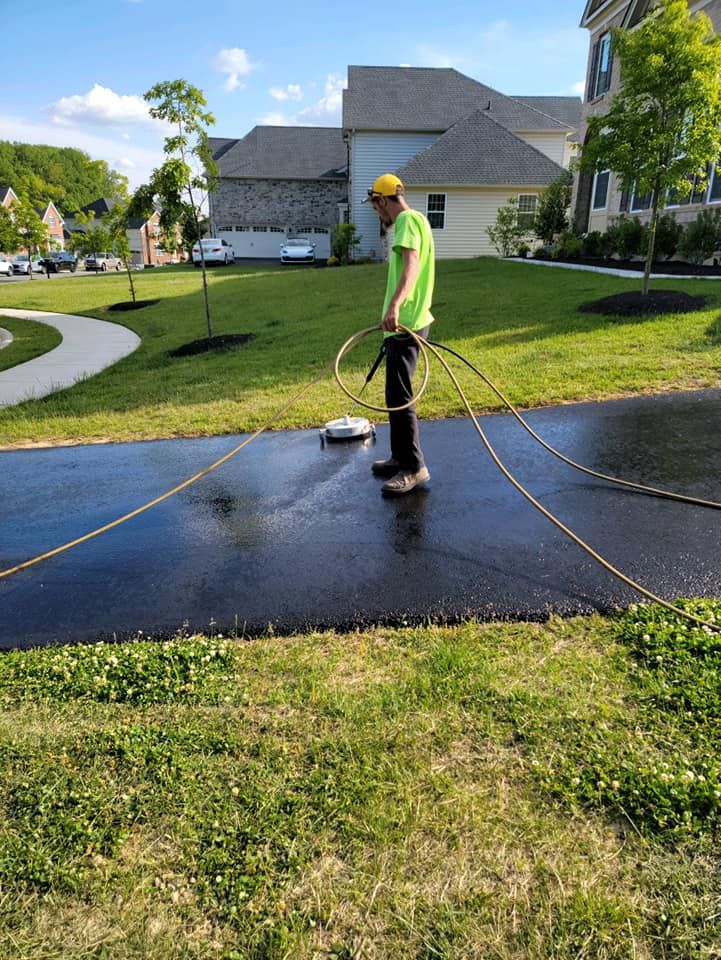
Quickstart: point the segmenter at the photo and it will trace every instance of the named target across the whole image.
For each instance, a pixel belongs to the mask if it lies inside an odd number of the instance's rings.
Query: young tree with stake
[[[164,151],[167,158],[162,166],[153,171],[148,193],[160,203],[160,227],[167,235],[183,216],[190,221],[197,236],[201,237],[202,208],[217,181],[217,167],[213,159],[206,128],[215,122],[214,116],[203,109],[207,103],[202,91],[183,80],[159,82],[144,94],[144,99],[152,104],[149,111],[152,118],[164,121],[177,131],[165,139]],[[212,326],[203,243],[199,242],[208,339],[212,338]]]
[[[641,195],[650,194],[651,209],[648,245],[642,289],[644,296],[648,290],[659,212],[670,191],[688,197],[694,177],[705,179],[709,165],[718,160],[721,150],[721,39],[715,33],[710,19],[703,13],[691,14],[686,0],[665,0],[634,30],[612,30],[612,44],[620,64],[620,87],[606,114],[590,117],[588,124],[589,136],[580,156],[581,166],[595,170],[612,170],[618,175],[625,190]]]

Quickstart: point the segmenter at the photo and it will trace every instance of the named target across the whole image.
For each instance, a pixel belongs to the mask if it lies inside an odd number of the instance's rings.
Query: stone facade
[[[210,196],[210,208],[211,228],[214,235],[229,227],[274,226],[288,232],[309,226],[332,228],[338,221],[338,204],[347,202],[347,183],[343,181],[255,179],[220,177],[216,191]]]
[[[615,59],[612,65],[609,89],[597,96],[590,96],[591,76],[594,66],[594,51],[599,40],[613,28],[622,26],[630,7],[635,4],[636,0],[613,0],[607,3],[601,3],[595,13],[589,15],[585,23],[590,33],[590,40],[581,128],[579,132],[579,142],[586,143],[588,118],[605,112],[620,83],[619,63]],[[638,216],[642,221],[649,218],[649,212],[632,208],[628,197],[622,194],[620,186],[614,174],[610,175],[606,207],[602,210],[593,211],[594,174],[590,171],[583,171],[575,175],[572,204],[576,226],[583,233],[596,230],[604,231],[612,221],[622,213]],[[721,29],[721,0],[692,0],[689,5],[692,12],[703,11],[711,20],[717,32]],[[691,203],[662,209],[675,215],[678,221],[683,223],[695,219],[699,211],[705,208],[706,203]]]

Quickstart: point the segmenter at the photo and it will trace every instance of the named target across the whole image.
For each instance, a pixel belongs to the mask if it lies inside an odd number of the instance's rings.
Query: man
[[[433,319],[430,310],[433,292],[435,267],[433,238],[429,222],[422,214],[410,208],[405,199],[405,189],[399,178],[387,172],[378,177],[368,192],[367,202],[371,203],[385,229],[394,228],[394,236],[388,271],[382,323],[386,356],[386,376],[385,401],[388,407],[402,406],[413,397],[412,377],[417,364],[419,348],[415,339],[406,333],[397,331],[400,324],[413,331],[417,337],[425,339]],[[381,488],[386,494],[405,494],[431,479],[420,446],[418,421],[414,404],[404,410],[389,413],[391,455],[389,459],[373,462],[372,469],[373,475],[388,478]]]

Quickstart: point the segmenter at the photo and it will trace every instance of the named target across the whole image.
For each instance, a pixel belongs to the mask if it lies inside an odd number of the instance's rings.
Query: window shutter
[[[624,188],[621,193],[620,200],[619,210],[622,212],[628,212],[629,206],[630,195],[630,191]]]
[[[596,76],[599,58],[600,48],[600,41],[596,41],[592,47],[591,65],[588,88],[587,91],[587,100],[591,100],[595,96]]]
[[[613,44],[611,43],[609,48],[609,52],[608,65],[605,79],[604,88],[604,92],[610,89],[614,58],[613,48]]]

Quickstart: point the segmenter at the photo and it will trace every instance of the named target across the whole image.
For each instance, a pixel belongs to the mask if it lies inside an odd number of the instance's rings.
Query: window
[[[536,215],[537,199],[537,195],[519,195],[518,202],[518,226],[522,229],[529,232],[533,230],[533,225]]]
[[[48,218],[48,224],[50,228],[55,227],[56,223],[54,216],[50,215]]]
[[[600,171],[595,174],[592,198],[592,208],[594,211],[606,209],[607,205],[610,175],[610,170]]]
[[[637,0],[631,7],[624,26],[626,29],[630,29],[639,23],[644,18],[648,11],[651,4],[651,0]]]
[[[275,226],[271,226],[268,228],[270,233],[271,232],[280,233],[285,233],[285,229],[280,227]]]
[[[649,192],[639,196],[635,183],[631,195],[630,209],[633,211],[643,211],[651,208],[652,194]]]
[[[255,233],[263,233],[268,232],[268,230],[267,226],[253,226],[252,231]]]
[[[232,232],[234,228],[230,225],[220,225],[218,226],[217,227],[217,231],[220,232]]]
[[[588,100],[594,99],[604,93],[610,88],[613,59],[611,49],[611,33],[606,33],[594,44],[591,61],[591,68],[587,96]]]
[[[666,206],[669,207],[703,203],[706,197],[707,190],[711,176],[711,168],[709,167],[706,172],[705,176],[694,175],[687,178],[690,186],[688,193],[680,193],[675,190],[669,190],[667,195]]]
[[[721,170],[719,167],[719,163],[715,163],[713,169],[710,179],[707,203],[717,203],[721,202]]]
[[[427,218],[432,229],[444,229],[445,224],[446,194],[427,194]]]
[[[304,226],[297,229],[296,232],[297,235],[307,235],[313,233],[313,227],[308,226]]]

